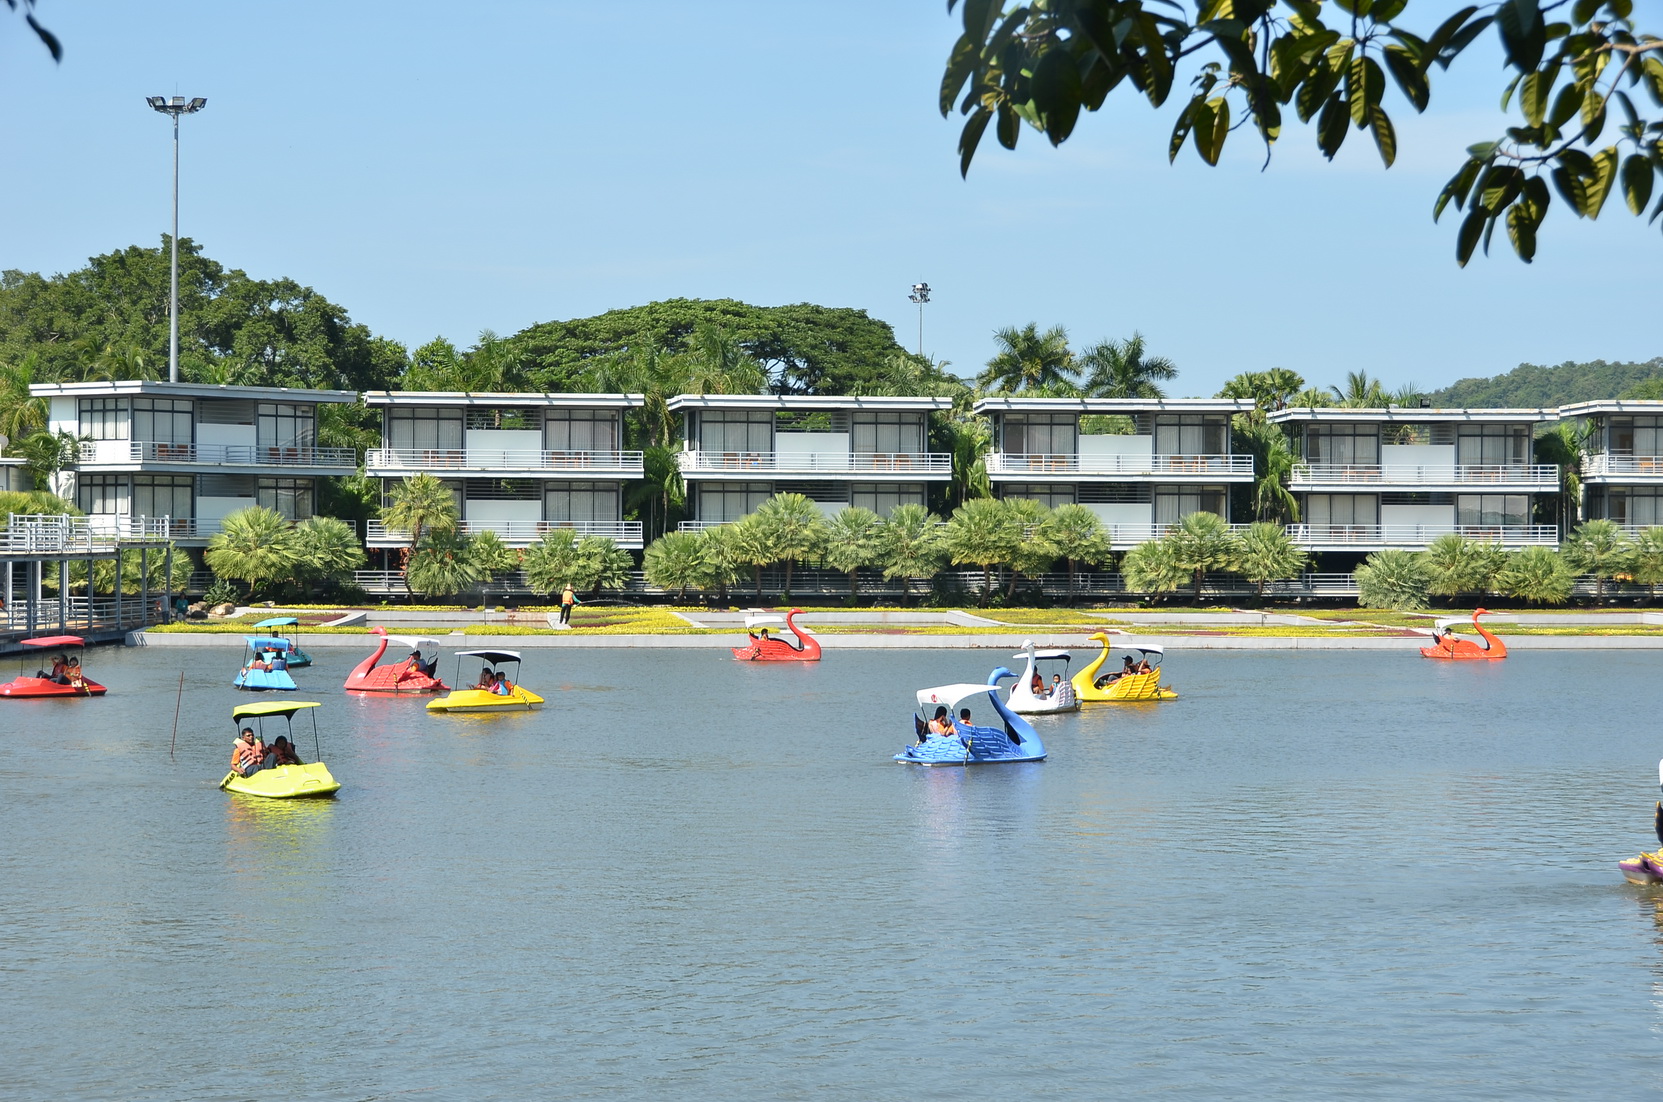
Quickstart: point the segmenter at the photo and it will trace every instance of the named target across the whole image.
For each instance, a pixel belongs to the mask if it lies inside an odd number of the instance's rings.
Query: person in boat
[[[268,651],[267,658],[267,669],[273,671],[286,671],[287,665],[287,661],[285,653],[280,651]]]
[[[295,765],[303,764],[292,744],[286,736],[279,735],[266,751],[263,760],[263,768],[273,768],[278,766]]]
[[[67,663],[64,655],[59,654],[54,656],[51,671],[48,679],[57,684],[69,684],[69,679],[67,673]]]
[[[951,736],[954,732],[949,710],[946,706],[938,706],[934,715],[927,725],[927,733],[933,736],[944,737]]]
[[[80,688],[84,686],[84,680],[79,658],[71,658],[65,667],[66,683],[74,687]]]
[[[1138,672],[1133,658],[1128,654],[1124,659],[1123,669],[1100,677],[1095,681],[1095,686],[1100,689],[1104,688],[1109,684],[1122,678]]]
[[[511,687],[502,671],[495,674],[492,686],[490,691],[497,695],[502,695],[506,696],[511,694]]]
[[[958,726],[954,733],[963,738],[968,738],[974,725],[972,719],[971,711],[967,707],[960,710],[958,720]]]
[[[1060,674],[1054,674],[1052,680],[1049,690],[1049,695],[1055,695],[1060,689],[1062,682]]]
[[[1032,695],[1037,698],[1043,699],[1049,695],[1042,675],[1036,672],[1033,676],[1030,683],[1030,690]]]
[[[488,666],[483,666],[478,681],[471,687],[478,690],[491,691],[494,687],[494,678],[492,669]]]
[[[1145,674],[1153,672],[1153,668],[1148,660],[1146,655],[1138,665],[1136,672],[1140,674]]]
[[[250,727],[244,727],[234,743],[231,754],[230,769],[242,776],[247,777],[265,767],[265,749],[260,739]]]

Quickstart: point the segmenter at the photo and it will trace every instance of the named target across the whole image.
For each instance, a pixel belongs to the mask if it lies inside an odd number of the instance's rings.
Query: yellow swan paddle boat
[[[1164,656],[1164,647],[1154,644],[1113,643],[1106,633],[1098,632],[1088,637],[1103,644],[1102,654],[1073,677],[1072,683],[1076,697],[1083,702],[1140,702],[1175,699],[1178,695],[1174,689],[1160,684],[1161,672],[1160,665]],[[1146,661],[1151,668],[1149,672],[1141,673],[1102,668],[1112,655],[1124,663],[1127,658],[1135,670]]]
[[[470,687],[454,689],[443,697],[429,701],[425,707],[430,713],[527,711],[541,708],[545,699],[517,684],[521,660],[520,653],[503,650],[479,650],[458,653],[458,673],[454,683],[460,685],[464,680],[460,663],[467,658],[478,658],[484,663],[479,681]],[[498,667],[513,664],[514,678],[509,678]],[[491,687],[500,676],[503,688],[500,692]]]
[[[233,770],[218,785],[222,790],[272,799],[331,797],[340,787],[323,762],[315,761],[307,764],[280,765],[259,770],[246,776]],[[320,707],[318,702],[279,700],[237,706],[232,712],[234,726],[239,729],[252,719],[258,733],[264,742],[264,722],[267,717],[281,716],[286,724],[285,738],[292,733],[292,718],[297,711]],[[319,750],[315,714],[313,718],[314,751]]]

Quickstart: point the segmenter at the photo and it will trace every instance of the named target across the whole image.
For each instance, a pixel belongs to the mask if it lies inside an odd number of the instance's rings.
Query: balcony
[[[1584,457],[1582,461],[1582,470],[1584,478],[1590,481],[1652,483],[1663,482],[1663,456],[1598,454]]]
[[[643,473],[643,453],[639,451],[559,451],[468,449],[407,449],[381,448],[366,452],[366,470],[372,474],[383,474],[446,471],[498,474],[509,472],[561,472],[586,476],[641,477]]]
[[[1453,532],[1471,540],[1495,543],[1509,547],[1534,545],[1557,546],[1559,539],[1557,526],[1551,525],[1459,525],[1371,524],[1331,525],[1295,524],[1285,527],[1289,537],[1300,546],[1316,550],[1366,550],[1390,547],[1422,549],[1439,537]]]
[[[167,443],[143,441],[91,441],[80,444],[78,459],[83,469],[111,466],[132,466],[141,464],[231,467],[338,468],[348,473],[356,469],[357,459],[354,449],[307,446],[211,445]]]
[[[743,478],[765,478],[786,477],[821,478],[831,474],[890,479],[945,478],[951,476],[951,457],[944,454],[911,453],[817,452],[723,452],[683,451],[677,455],[683,475],[718,474]]]
[[[1255,474],[1252,455],[1210,454],[1039,454],[991,452],[985,457],[989,475],[1024,476],[1099,476],[1161,480],[1248,480]]]
[[[1557,465],[1451,465],[1298,463],[1289,481],[1293,489],[1308,491],[1364,487],[1377,490],[1404,487],[1426,490],[1445,488],[1451,490],[1484,489],[1523,492],[1553,492],[1559,488],[1559,471]]]
[[[598,536],[612,539],[618,546],[638,548],[643,545],[643,524],[637,521],[464,521],[459,527],[464,534],[475,535],[485,531],[494,532],[504,543],[522,546],[537,542],[548,532],[563,529],[575,531],[578,536]],[[401,546],[409,543],[408,533],[388,528],[381,520],[371,520],[367,522],[366,543],[372,546]]]

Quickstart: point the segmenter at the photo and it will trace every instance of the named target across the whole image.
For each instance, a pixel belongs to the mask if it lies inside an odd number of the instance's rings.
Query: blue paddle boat
[[[295,691],[298,687],[287,671],[291,647],[288,640],[277,636],[245,636],[249,655],[233,681],[235,688],[248,691]]]
[[[290,644],[287,665],[292,669],[311,666],[312,658],[298,645],[298,619],[292,616],[268,618],[253,625],[255,631],[263,635],[290,639]]]
[[[918,742],[893,757],[897,763],[931,766],[962,766],[1001,763],[1039,762],[1046,758],[1046,750],[1032,725],[1001,701],[996,685],[956,684],[917,691],[918,710],[913,719]],[[948,733],[939,733],[931,726],[942,727],[942,714],[952,724]],[[971,711],[971,722],[965,723],[959,714],[964,710]],[[975,722],[979,715],[982,720],[993,720],[994,726]]]

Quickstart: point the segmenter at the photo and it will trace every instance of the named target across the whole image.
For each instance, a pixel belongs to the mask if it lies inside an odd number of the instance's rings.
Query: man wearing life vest
[[[232,770],[245,777],[259,770],[262,766],[264,753],[261,741],[250,727],[244,727],[234,743],[230,764]]]

